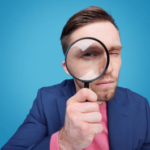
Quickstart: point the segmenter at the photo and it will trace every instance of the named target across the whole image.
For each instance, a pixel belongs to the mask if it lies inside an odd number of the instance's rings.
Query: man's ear
[[[65,61],[63,61],[62,64],[64,71],[69,75],[70,75],[66,67]]]

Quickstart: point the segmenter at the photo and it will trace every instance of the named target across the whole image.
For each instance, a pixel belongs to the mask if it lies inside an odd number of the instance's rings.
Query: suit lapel
[[[117,87],[116,93],[113,99],[108,102],[107,105],[108,126],[109,143],[110,149],[111,150],[128,150],[132,149],[132,128],[131,115],[130,104],[127,97],[126,96],[122,91],[122,89],[118,88]]]
[[[65,125],[64,124],[66,109],[66,103],[69,98],[75,94],[75,88],[74,81],[72,80],[67,80],[65,85],[63,86],[61,90],[63,95],[58,97],[57,100],[57,104],[60,117],[61,122],[61,126]]]
[[[61,124],[62,127],[64,124],[66,109],[66,104],[67,100],[71,97],[69,96],[61,96],[57,98],[57,104],[60,118]]]

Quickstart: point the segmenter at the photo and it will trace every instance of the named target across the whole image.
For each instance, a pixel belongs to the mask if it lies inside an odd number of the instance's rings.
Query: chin
[[[99,93],[96,92],[97,96],[98,96],[98,100],[96,101],[110,101],[114,96],[116,91],[117,85],[115,88],[102,91],[97,92]]]

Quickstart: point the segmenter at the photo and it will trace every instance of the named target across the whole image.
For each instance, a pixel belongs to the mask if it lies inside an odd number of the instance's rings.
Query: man
[[[98,150],[141,150],[139,149],[150,150],[150,110],[148,102],[145,98],[129,90],[117,86],[120,68],[121,66],[121,52],[122,46],[120,40],[119,31],[113,19],[109,14],[99,7],[94,6],[80,11],[70,18],[62,31],[61,40],[64,54],[68,46],[73,42],[82,37],[93,37],[98,39],[104,43],[109,51],[110,61],[108,68],[103,76],[90,84],[89,89],[84,88],[83,83],[75,79],[71,80],[65,80],[60,84],[40,89],[34,102],[29,114],[22,125],[8,142],[1,150],[21,150],[25,149],[30,150],[49,150],[47,149],[56,150]],[[62,65],[66,73],[69,74],[63,60]],[[84,101],[88,100],[88,102]]]

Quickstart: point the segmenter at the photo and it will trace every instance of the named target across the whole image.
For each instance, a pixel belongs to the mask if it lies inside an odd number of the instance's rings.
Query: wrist
[[[70,140],[67,139],[67,137],[66,133],[65,133],[63,128],[59,131],[58,136],[58,142],[59,150],[75,150],[77,149],[73,148],[71,143]]]

